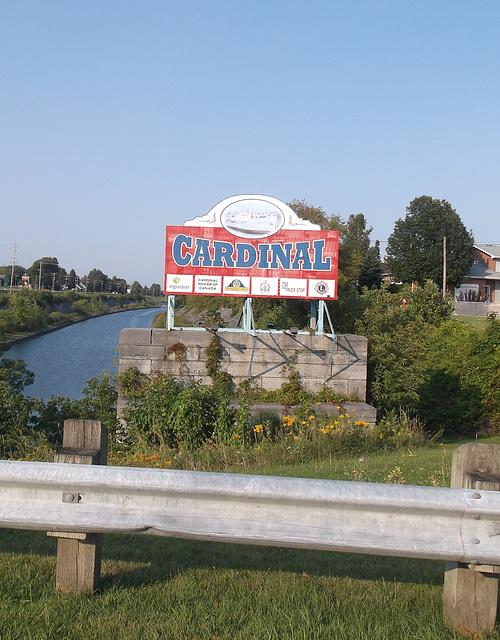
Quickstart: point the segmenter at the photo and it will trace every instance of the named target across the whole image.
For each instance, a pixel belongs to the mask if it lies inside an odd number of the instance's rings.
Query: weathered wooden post
[[[96,590],[100,577],[102,545],[102,534],[91,533],[48,532],[48,536],[58,537],[57,554],[56,585],[57,590],[66,593],[91,593]],[[64,421],[63,446],[55,455],[55,462],[96,465],[100,464],[105,465],[107,461],[107,430],[98,420],[72,419]],[[62,501],[77,505],[81,497],[77,492],[70,490],[62,495]]]
[[[499,566],[447,562],[444,583],[444,617],[448,625],[468,635],[490,633],[494,630],[497,611]],[[451,487],[500,491],[500,445],[468,443],[456,449],[453,455],[452,466]],[[471,516],[479,518],[478,514]]]

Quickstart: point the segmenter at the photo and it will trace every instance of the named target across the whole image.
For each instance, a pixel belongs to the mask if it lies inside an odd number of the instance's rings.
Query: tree
[[[86,286],[88,292],[103,292],[107,291],[108,285],[109,277],[100,270],[98,269],[92,269],[86,277],[82,278]]]
[[[55,283],[55,289],[59,291],[64,291],[67,286],[68,276],[67,272],[64,268],[60,267],[59,266],[59,270]],[[74,270],[70,270],[73,272],[74,274]],[[71,272],[70,275],[71,277]]]
[[[131,286],[130,293],[132,295],[142,295],[143,289],[142,285],[137,281],[134,281]]]
[[[14,265],[14,269],[12,286],[18,286],[21,281],[21,276],[26,272],[26,268],[20,265]],[[7,277],[10,286],[10,282],[12,273],[12,265],[2,265],[0,268],[0,273],[5,274]]]
[[[296,199],[287,204],[300,218],[308,220],[315,224],[318,224],[323,230],[334,230],[343,231],[345,228],[345,224],[339,216],[333,214],[331,215],[327,214],[321,207],[315,207],[307,203],[305,199],[301,200]]]
[[[344,286],[353,286],[358,285],[363,261],[365,255],[369,249],[372,227],[367,227],[365,216],[361,213],[357,214],[351,214],[344,229],[341,234],[341,242],[339,250],[339,269],[345,279]],[[339,286],[343,285],[341,284],[339,276]]]
[[[68,275],[67,283],[66,287],[70,290],[76,290],[77,275],[74,269],[71,269]]]
[[[428,280],[423,288],[406,287],[399,293],[391,293],[385,288],[364,292],[362,296],[366,307],[360,320],[356,322],[356,332],[368,338],[368,382],[369,402],[373,404],[380,410],[397,410],[401,407],[416,413],[420,400],[420,391],[427,379],[427,363],[425,357],[426,342],[435,330],[450,319],[452,311],[452,304],[448,299],[444,299],[435,283]],[[403,298],[407,299],[407,306],[402,304]]]
[[[27,331],[43,327],[47,316],[45,309],[45,303],[42,298],[43,294],[33,290],[25,288],[17,291],[10,297],[9,302],[12,320],[15,326],[22,331]]]
[[[2,359],[0,363],[0,457],[6,457],[19,456],[23,443],[35,425],[37,417],[43,405],[43,401],[24,397],[23,392],[24,388],[33,383],[34,374],[28,371],[23,360],[16,360]]]
[[[428,278],[441,286],[443,278],[443,238],[447,238],[447,284],[458,286],[467,274],[473,262],[473,237],[466,229],[457,213],[446,200],[438,200],[425,195],[416,198],[408,205],[405,219],[397,219],[394,230],[388,240],[387,251],[387,264],[393,275],[405,283],[416,282],[422,286]]]
[[[109,288],[110,292],[114,293],[118,293],[125,294],[127,291],[127,282],[122,278],[120,278],[114,275],[111,280],[109,284]]]
[[[150,287],[148,291],[148,295],[156,297],[160,297],[162,294],[162,290],[161,285],[157,283],[153,283]]]
[[[368,248],[362,260],[360,273],[358,281],[359,288],[361,289],[365,287],[369,289],[376,288],[380,288],[383,280],[383,267],[380,255],[379,243],[377,239],[374,246]]]
[[[28,270],[32,287],[46,289],[52,289],[53,283],[52,274],[58,275],[59,271],[59,266],[57,258],[53,257],[42,257],[34,262]]]

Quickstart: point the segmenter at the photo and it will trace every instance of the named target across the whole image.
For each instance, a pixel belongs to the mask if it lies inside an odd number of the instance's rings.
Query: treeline
[[[144,286],[135,280],[130,286],[125,279],[115,275],[110,277],[99,269],[93,269],[87,274],[80,277],[74,269],[67,270],[60,266],[57,257],[45,257],[36,260],[29,268],[19,265],[8,265],[0,266],[0,272],[3,286],[22,287],[55,291],[85,291],[95,293],[118,293],[125,294],[158,296],[162,295],[162,288],[157,282],[149,286]]]
[[[92,294],[81,293],[73,291],[56,292],[22,288],[11,293],[5,292],[0,292],[0,356],[8,338],[13,337],[18,333],[37,331],[67,323],[74,322],[83,318],[136,307],[153,306],[153,302],[140,293],[122,295]]]

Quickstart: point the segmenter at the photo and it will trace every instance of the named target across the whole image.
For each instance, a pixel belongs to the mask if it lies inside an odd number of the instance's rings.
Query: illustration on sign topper
[[[283,229],[290,230],[319,230],[320,226],[300,218],[288,205],[273,197],[257,195],[240,195],[226,198],[213,207],[205,216],[200,216],[185,222],[184,226],[194,227],[199,226],[222,227],[235,236],[243,238],[253,238],[257,239],[271,236]]]

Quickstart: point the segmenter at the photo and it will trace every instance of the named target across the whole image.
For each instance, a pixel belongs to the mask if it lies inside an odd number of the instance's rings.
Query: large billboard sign
[[[338,231],[322,231],[319,226],[298,217],[293,210],[284,203],[272,197],[253,195],[227,197],[204,216],[188,221],[182,226],[166,226],[165,294],[194,295],[229,295],[249,297],[267,297],[317,299],[337,299]]]

